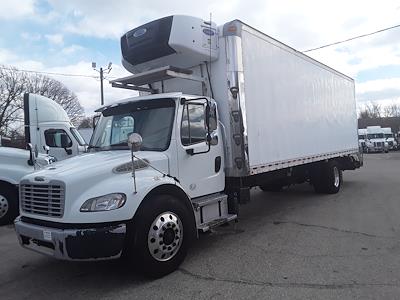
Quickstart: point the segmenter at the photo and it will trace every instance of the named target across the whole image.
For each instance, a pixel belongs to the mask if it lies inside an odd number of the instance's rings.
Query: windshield
[[[71,127],[70,130],[73,135],[78,142],[81,146],[87,145],[87,144],[77,129],[73,127]]]
[[[361,139],[365,139],[365,136],[363,135],[359,135],[358,138]]]
[[[382,133],[377,133],[375,134],[368,134],[368,139],[373,139],[384,138],[384,134]]]
[[[385,134],[385,138],[393,138],[393,134]]]
[[[175,102],[171,99],[154,99],[156,100],[139,101],[111,107],[103,111],[91,140],[90,148],[94,148],[100,150],[122,150],[129,149],[127,142],[129,134],[133,133],[137,133],[141,135],[143,140],[141,150],[154,151],[164,151],[169,147],[175,110]]]

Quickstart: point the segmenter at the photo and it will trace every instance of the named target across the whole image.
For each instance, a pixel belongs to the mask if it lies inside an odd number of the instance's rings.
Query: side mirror
[[[73,150],[69,149],[66,148],[70,146],[70,142],[69,138],[67,134],[61,134],[61,147],[66,151],[67,155],[71,155]]]
[[[140,150],[142,143],[142,138],[140,134],[136,133],[131,133],[128,137],[128,145],[132,152],[136,152]]]
[[[61,134],[61,147],[65,149],[65,148],[69,147],[69,143],[68,136],[65,134]]]
[[[218,134],[216,132],[212,132],[210,135],[210,142],[209,140],[210,145],[214,146],[217,145],[218,145]]]
[[[27,163],[31,166],[35,166],[36,157],[34,151],[33,147],[31,143],[28,143],[27,146],[28,151],[29,149],[30,155],[29,159]]]
[[[50,147],[46,145],[45,146],[44,144],[43,148],[47,155],[48,153],[49,155]]]

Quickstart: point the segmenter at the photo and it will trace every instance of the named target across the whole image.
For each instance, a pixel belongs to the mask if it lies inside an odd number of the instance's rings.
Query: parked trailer
[[[99,109],[100,117],[91,140],[90,153],[64,161],[46,169],[24,177],[20,184],[21,202],[21,217],[14,223],[21,246],[63,259],[78,260],[110,259],[125,256],[144,274],[157,277],[170,273],[179,266],[197,233],[237,219],[240,204],[249,201],[251,187],[259,186],[266,191],[276,191],[289,184],[310,182],[319,193],[337,193],[342,185],[342,170],[355,169],[362,165],[357,136],[357,121],[353,80],[237,20],[221,26],[188,16],[171,16],[145,24],[126,33],[121,39],[123,65],[135,75],[111,81],[114,87],[136,90],[149,95],[125,99]],[[43,201],[44,210],[32,201],[41,201],[37,195],[47,187],[55,191]]]

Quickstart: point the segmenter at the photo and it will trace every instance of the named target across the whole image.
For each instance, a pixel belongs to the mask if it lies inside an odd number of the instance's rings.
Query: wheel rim
[[[7,199],[2,195],[0,195],[0,218],[3,218],[7,213],[9,208],[9,204]]]
[[[334,186],[337,187],[339,186],[340,182],[340,175],[339,170],[336,166],[333,168],[334,176]]]
[[[164,212],[155,218],[155,219],[151,225],[148,235],[148,245],[149,251],[153,258],[159,261],[167,261],[173,258],[178,252],[182,242],[183,234],[183,228],[182,223],[177,215],[171,212]]]

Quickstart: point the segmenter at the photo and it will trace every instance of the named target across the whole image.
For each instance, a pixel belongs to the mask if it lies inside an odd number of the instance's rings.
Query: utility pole
[[[100,67],[100,78],[101,94],[101,104],[103,107],[104,103],[104,99],[103,84],[103,69],[104,68]]]
[[[96,69],[96,62],[92,62],[92,68],[98,72],[99,72],[100,76],[100,82],[101,100],[101,104],[103,107],[104,103],[104,96],[103,85],[104,73],[103,66],[102,68],[101,66],[99,70]],[[109,62],[108,66],[105,72],[107,73],[105,74],[109,74],[112,68],[112,64],[113,63]]]

